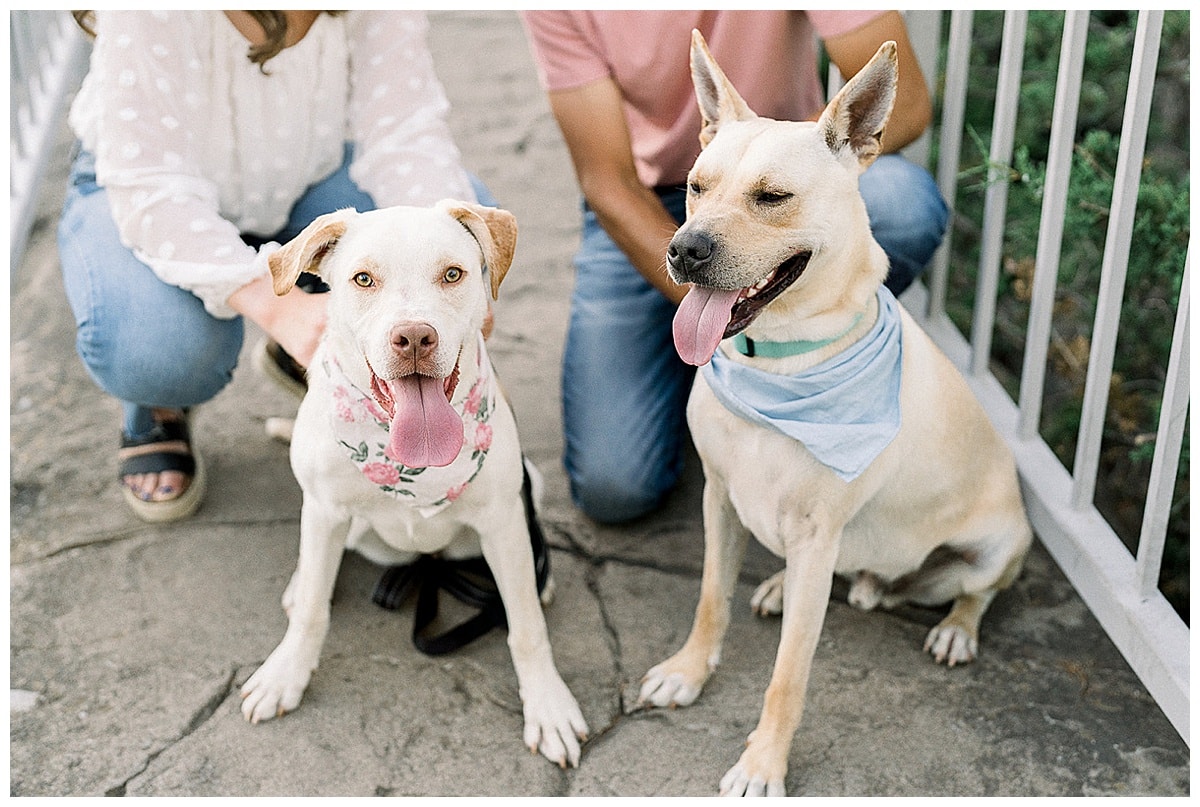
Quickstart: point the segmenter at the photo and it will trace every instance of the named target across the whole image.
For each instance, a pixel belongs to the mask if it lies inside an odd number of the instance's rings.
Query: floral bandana
[[[389,441],[389,418],[370,393],[362,391],[350,381],[334,358],[326,358],[320,366],[334,386],[333,438],[349,452],[350,458],[368,479],[383,491],[414,506],[425,517],[435,514],[460,497],[481,470],[492,442],[492,428],[489,421],[496,404],[497,386],[481,335],[477,353],[477,379],[459,409],[464,421],[464,445],[458,456],[445,467],[410,468],[389,457],[386,451]]]

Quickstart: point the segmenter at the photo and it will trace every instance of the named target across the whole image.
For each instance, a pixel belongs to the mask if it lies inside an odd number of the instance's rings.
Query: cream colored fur
[[[718,664],[743,551],[751,535],[786,561],[785,571],[763,584],[752,601],[756,611],[782,613],[780,646],[758,724],[740,758],[719,783],[723,794],[783,794],[792,738],[800,725],[811,668],[835,573],[853,579],[850,600],[860,607],[953,603],[949,614],[929,634],[925,649],[950,666],[971,661],[976,655],[980,619],[994,596],[1016,578],[1031,540],[1012,457],[958,372],[906,312],[902,314],[902,427],[897,437],[861,476],[848,484],[814,458],[801,443],[743,420],[720,405],[700,373],[688,405],[688,421],[706,476],[703,504],[705,551],[700,597],[692,631],[681,650],[646,673],[639,698],[652,706],[684,706],[694,701]],[[877,316],[876,290],[887,272],[887,258],[872,237],[856,180],[879,152],[879,139],[894,99],[897,69],[895,43],[886,43],[867,66],[842,89],[818,122],[779,122],[755,116],[725,77],[697,32],[693,37],[692,72],[704,121],[703,150],[689,176],[688,217],[679,234],[705,233],[718,245],[704,285],[732,288],[752,285],[799,251],[813,253],[804,274],[750,324],[745,333],[757,341],[818,340],[835,336],[863,317],[847,336],[817,352],[784,359],[734,357],[769,372],[791,374],[836,355],[869,331]],[[778,194],[762,204],[762,189]]]

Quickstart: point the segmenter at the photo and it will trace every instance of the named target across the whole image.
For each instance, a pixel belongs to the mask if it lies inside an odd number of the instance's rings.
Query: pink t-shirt
[[[615,80],[622,92],[638,176],[648,187],[682,183],[699,152],[700,119],[690,74],[689,53],[692,28],[700,30],[719,64],[753,110],[764,117],[799,121],[813,117],[824,105],[824,90],[816,68],[816,35],[825,38],[849,32],[879,16],[881,11],[727,11],[705,10],[625,11],[525,11],[521,13],[543,88],[551,92],[579,87],[608,77]]]

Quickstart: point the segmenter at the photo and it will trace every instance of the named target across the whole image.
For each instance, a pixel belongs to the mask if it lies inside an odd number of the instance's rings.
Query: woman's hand
[[[261,328],[301,365],[308,368],[326,326],[327,294],[309,294],[296,287],[283,296],[275,296],[269,277],[263,276],[237,290],[228,300],[229,306],[254,322]]]

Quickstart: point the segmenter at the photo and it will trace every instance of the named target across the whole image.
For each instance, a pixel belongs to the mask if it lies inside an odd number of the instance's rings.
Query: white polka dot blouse
[[[216,317],[234,317],[226,301],[231,293],[266,271],[264,257],[241,241],[240,232],[267,237],[283,228],[292,207],[310,185],[326,177],[341,164],[346,141],[356,146],[350,177],[380,205],[429,204],[446,197],[471,200],[475,197],[446,123],[448,104],[427,48],[427,21],[420,11],[352,11],[336,17],[322,14],[302,40],[266,62],[266,75],[246,58],[248,43],[221,11],[97,12],[90,70],[70,112],[70,123],[82,146],[96,156],[97,182],[105,188],[122,241],[165,282],[191,290]]]

